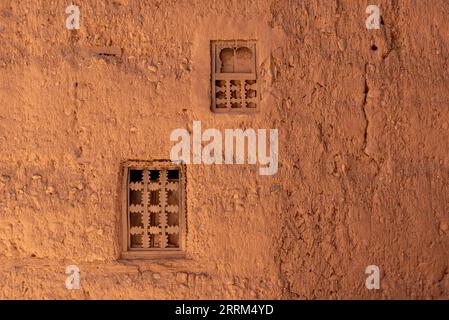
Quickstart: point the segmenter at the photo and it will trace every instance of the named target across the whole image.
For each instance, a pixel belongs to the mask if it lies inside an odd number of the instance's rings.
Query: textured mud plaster
[[[449,293],[448,261],[449,205],[449,127],[448,2],[435,0],[432,6],[420,1],[379,1],[383,23],[380,31],[364,29],[366,1],[329,1],[324,5],[314,1],[78,1],[81,11],[81,30],[65,30],[65,3],[58,1],[20,1],[4,0],[0,2],[0,240],[0,298],[445,298]],[[171,146],[169,135],[174,128],[189,128],[194,120],[200,120],[205,128],[279,128],[279,170],[275,176],[259,176],[256,167],[243,165],[187,166],[187,258],[178,260],[120,261],[120,164],[127,159],[168,159]],[[261,85],[260,112],[252,115],[217,115],[210,112],[210,40],[256,39]],[[365,288],[365,268],[372,263],[381,268],[381,290],[371,292]],[[81,290],[65,289],[65,266],[76,263],[81,269]]]

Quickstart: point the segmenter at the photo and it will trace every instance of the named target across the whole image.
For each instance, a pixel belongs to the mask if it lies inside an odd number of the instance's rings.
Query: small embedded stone
[[[338,48],[342,51],[344,51],[347,47],[347,45],[346,40],[342,39],[341,38],[338,42]]]
[[[11,179],[11,177],[7,175],[0,175],[0,181],[5,183],[10,181]]]
[[[153,275],[153,279],[156,279],[157,280],[161,278],[161,277],[159,273],[153,273],[152,277]]]
[[[148,66],[148,70],[152,72],[157,72],[157,67],[153,65],[149,65],[151,66]]]
[[[54,192],[54,188],[50,186],[50,187],[47,188],[45,192],[47,194],[53,194]]]

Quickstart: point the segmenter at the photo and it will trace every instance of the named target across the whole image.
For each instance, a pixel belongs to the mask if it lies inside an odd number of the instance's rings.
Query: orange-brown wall
[[[0,0],[0,298],[156,298],[447,298],[449,291],[449,144],[449,3],[445,1],[378,1],[384,23],[379,31],[365,29],[367,1],[191,1],[75,0],[81,11],[81,30],[69,31],[65,27],[67,1],[56,0],[26,1]],[[119,261],[120,192],[120,163],[125,160],[169,159],[171,143],[168,136],[174,128],[192,128],[193,120],[201,120],[203,128],[277,128],[279,132],[279,170],[275,176],[260,176],[256,165],[189,165],[187,171],[187,260]],[[210,112],[210,40],[256,39],[262,101],[258,115],[218,115]],[[381,268],[381,291],[365,289],[365,267],[374,264]],[[81,269],[81,290],[67,290],[65,268],[73,263]],[[106,50],[117,52],[116,56],[103,57],[96,54]]]

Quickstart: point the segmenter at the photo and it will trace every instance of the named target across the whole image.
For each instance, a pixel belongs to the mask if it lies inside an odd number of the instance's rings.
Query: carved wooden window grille
[[[123,228],[122,251],[122,258],[128,259],[139,258],[161,258],[180,257],[184,256],[185,242],[185,171],[184,166],[168,162],[151,162],[134,161],[126,163],[124,173],[124,186],[125,192],[122,221]]]
[[[258,77],[256,59],[256,41],[247,41],[233,40],[231,41],[211,41],[212,68],[211,78],[212,98],[212,111],[219,113],[245,113],[256,112],[259,108],[259,102]]]

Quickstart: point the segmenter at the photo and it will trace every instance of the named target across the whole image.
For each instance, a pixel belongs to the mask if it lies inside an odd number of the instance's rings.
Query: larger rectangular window
[[[132,161],[125,164],[124,173],[124,196],[122,219],[122,258],[126,259],[141,258],[162,258],[181,257],[185,255],[185,166],[168,162],[154,162]]]

